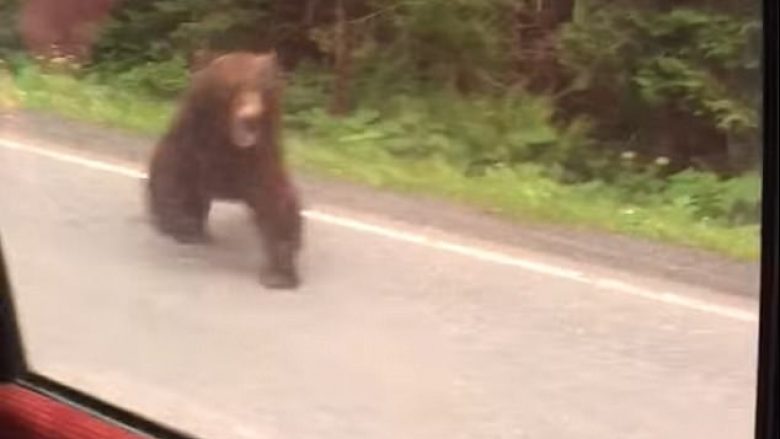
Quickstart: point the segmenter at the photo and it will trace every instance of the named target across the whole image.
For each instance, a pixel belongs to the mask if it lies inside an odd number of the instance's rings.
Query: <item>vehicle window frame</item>
[[[777,27],[777,1],[765,1],[763,10],[764,36],[764,99],[763,104],[764,122],[762,221],[761,278],[756,399],[755,438],[773,438],[779,436],[778,417],[780,410],[778,403],[778,368],[780,341],[778,334],[778,309],[780,302],[778,295],[778,269],[780,262],[778,255],[778,231],[780,219],[778,215],[778,137],[777,87],[778,79],[777,59],[778,51],[777,35],[774,31]],[[12,282],[4,251],[4,243],[0,234],[0,383],[9,383],[18,385],[148,436],[161,438],[184,439],[193,437],[73,388],[36,372],[30,366],[25,355],[23,335],[20,330],[12,292]]]
[[[758,347],[755,430],[755,438],[780,438],[780,407],[777,402],[780,391],[779,365],[780,357],[780,289],[778,277],[780,265],[778,234],[780,220],[778,203],[779,173],[778,150],[780,146],[778,138],[778,39],[775,31],[778,25],[778,4],[774,1],[764,0],[763,5],[763,127],[763,146],[762,151],[763,161],[761,243],[761,278],[760,285]]]
[[[9,268],[5,260],[3,241],[0,235],[0,384],[10,384],[38,394],[74,409],[88,414],[103,422],[119,426],[133,433],[160,439],[196,439],[192,435],[185,433],[81,391],[37,372],[30,368],[25,354],[24,345],[12,292]]]

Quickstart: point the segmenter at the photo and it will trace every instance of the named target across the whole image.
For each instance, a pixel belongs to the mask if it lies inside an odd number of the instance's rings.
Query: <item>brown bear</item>
[[[243,202],[251,209],[260,232],[266,261],[261,271],[261,283],[270,288],[294,288],[300,283],[295,261],[301,246],[302,220],[297,193],[285,169],[280,140],[281,120],[282,78],[276,55],[239,52],[218,57],[192,75],[190,87],[184,94],[177,113],[168,130],[157,145],[151,159],[147,191],[150,211],[157,229],[183,243],[207,242],[206,224],[211,200],[230,200]]]

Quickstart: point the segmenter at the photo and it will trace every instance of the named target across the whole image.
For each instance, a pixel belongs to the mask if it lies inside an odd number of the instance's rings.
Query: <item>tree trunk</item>
[[[336,0],[335,7],[334,63],[334,72],[335,76],[332,99],[330,107],[330,113],[335,116],[339,116],[347,114],[349,110],[349,90],[351,79],[351,50],[349,26],[344,0]]]
[[[560,27],[571,20],[574,7],[574,0],[516,0],[513,13],[514,17],[513,29],[515,42],[512,53],[516,71],[531,90],[546,91],[558,88],[560,82],[555,43]]]

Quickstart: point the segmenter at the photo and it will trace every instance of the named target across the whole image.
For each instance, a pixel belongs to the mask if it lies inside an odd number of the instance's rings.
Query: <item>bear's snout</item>
[[[231,117],[232,133],[232,140],[235,145],[241,148],[248,148],[254,146],[257,142],[260,132],[261,120],[264,114],[264,107],[261,94],[257,92],[251,91],[249,92],[243,92],[238,95]]]

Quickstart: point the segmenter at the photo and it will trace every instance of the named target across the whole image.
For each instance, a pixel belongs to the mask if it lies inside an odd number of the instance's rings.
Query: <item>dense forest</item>
[[[621,199],[638,205],[655,196],[658,203],[682,204],[692,218],[737,226],[757,223],[758,203],[756,167],[760,154],[760,3],[731,0],[126,0],[113,2],[110,15],[74,75],[160,99],[172,99],[187,85],[187,74],[208,54],[243,49],[277,51],[289,75],[286,109],[288,128],[346,152],[370,150],[401,163],[436,163],[469,178],[531,167],[556,184],[584,187],[618,187]],[[23,45],[17,32],[18,0],[1,0],[0,49],[10,65]]]

